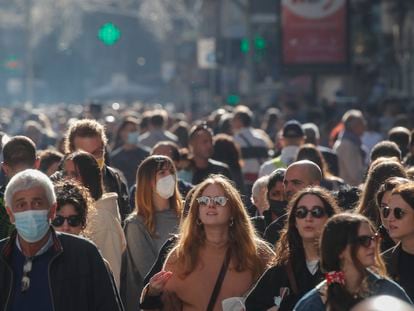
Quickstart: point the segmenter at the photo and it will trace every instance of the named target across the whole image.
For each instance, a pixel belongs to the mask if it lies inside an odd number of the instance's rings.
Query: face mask
[[[127,138],[127,143],[129,144],[136,145],[138,141],[139,133],[138,131],[133,131],[135,132],[129,132]]]
[[[96,160],[98,165],[100,169],[101,170],[102,170],[105,162],[104,157],[97,159]]]
[[[32,210],[28,210],[28,211],[16,213],[14,214],[15,222],[15,226],[19,235],[26,241],[30,243],[36,242],[43,238],[49,229],[50,225],[48,219],[48,210],[42,210],[36,211]]]
[[[159,195],[164,199],[168,199],[173,196],[175,190],[176,182],[175,177],[172,175],[168,175],[158,180],[156,186],[156,190]]]
[[[269,199],[268,198],[270,209],[270,211],[274,213],[279,217],[285,214],[286,213],[287,201],[280,201]]]
[[[179,170],[177,174],[179,179],[180,179],[187,182],[191,183],[192,181],[192,177],[193,175],[191,171],[189,170]]]

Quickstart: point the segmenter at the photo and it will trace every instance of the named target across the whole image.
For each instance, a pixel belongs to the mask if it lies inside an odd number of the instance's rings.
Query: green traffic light
[[[226,100],[227,104],[231,106],[235,106],[240,103],[240,97],[238,95],[232,94],[230,95],[228,95]]]
[[[263,37],[257,36],[254,39],[254,46],[256,50],[264,50],[266,47],[266,41]]]
[[[106,45],[112,45],[116,43],[119,39],[121,35],[121,33],[118,27],[112,23],[106,23],[100,27],[98,35],[99,39]]]
[[[243,38],[240,43],[240,49],[242,53],[248,53],[250,49],[250,44],[248,39],[247,38]]]

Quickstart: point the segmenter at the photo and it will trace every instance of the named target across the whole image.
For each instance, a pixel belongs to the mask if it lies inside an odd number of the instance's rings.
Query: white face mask
[[[165,199],[168,199],[173,196],[175,189],[176,185],[176,181],[174,176],[173,175],[169,175],[159,179],[156,184],[156,190],[159,196]]]

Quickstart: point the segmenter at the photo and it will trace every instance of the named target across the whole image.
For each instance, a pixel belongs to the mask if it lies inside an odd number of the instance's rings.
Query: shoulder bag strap
[[[226,273],[228,268],[231,257],[231,252],[230,247],[229,247],[226,253],[226,255],[222,266],[217,279],[212,293],[208,304],[207,311],[212,311],[216,302],[219,293]]]
[[[291,288],[295,295],[298,295],[299,292],[297,283],[294,274],[291,262],[290,261],[287,263],[286,270],[287,274]]]

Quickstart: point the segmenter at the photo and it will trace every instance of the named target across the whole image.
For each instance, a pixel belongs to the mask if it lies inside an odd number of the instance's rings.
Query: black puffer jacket
[[[45,290],[51,290],[54,311],[89,311],[93,310],[106,311],[118,311],[123,309],[119,296],[112,277],[105,264],[102,257],[96,247],[90,242],[84,239],[65,234],[56,233],[51,229],[53,241],[53,256],[49,265],[50,289],[45,287]],[[9,303],[13,287],[13,274],[10,261],[13,250],[16,245],[16,231],[15,230],[9,238],[0,241],[0,310],[7,311],[10,307]]]

